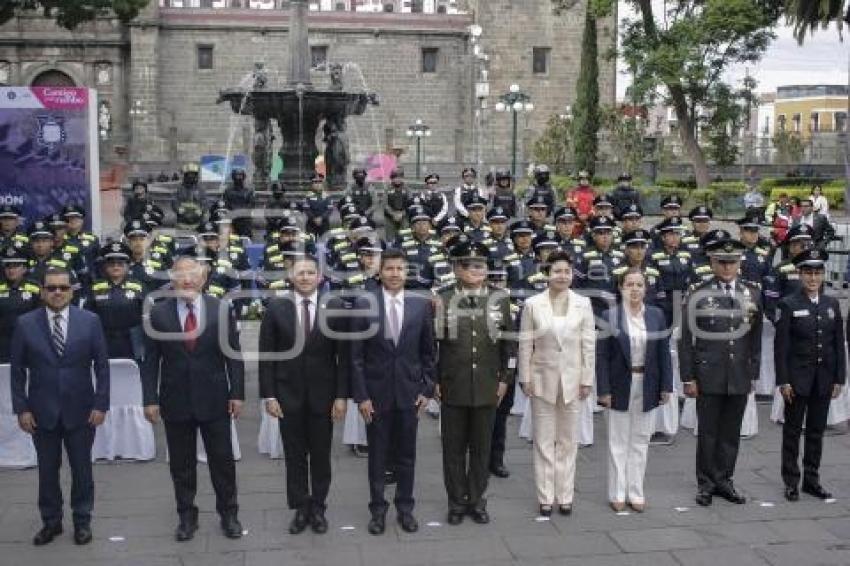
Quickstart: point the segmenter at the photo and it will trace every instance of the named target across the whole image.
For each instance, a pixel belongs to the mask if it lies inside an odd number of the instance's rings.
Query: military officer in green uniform
[[[451,240],[448,247],[458,284],[438,293],[436,304],[436,330],[439,347],[439,365],[437,375],[437,393],[441,401],[441,428],[443,451],[444,480],[448,498],[448,522],[452,525],[460,524],[467,513],[477,524],[489,523],[485,495],[489,478],[489,464],[493,421],[497,407],[512,381],[515,367],[515,341],[507,334],[513,330],[508,294],[486,285],[488,250],[486,246],[463,234]]]

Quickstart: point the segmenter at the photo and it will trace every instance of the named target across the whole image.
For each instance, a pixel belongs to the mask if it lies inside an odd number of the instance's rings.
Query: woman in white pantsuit
[[[550,255],[544,269],[549,279],[549,289],[527,299],[522,313],[519,346],[519,384],[531,401],[533,423],[535,480],[541,516],[549,516],[557,503],[560,514],[569,515],[572,511],[577,445],[579,405],[591,393],[595,375],[595,325],[590,300],[570,290],[573,276],[571,258],[566,252],[556,251]]]
[[[628,503],[636,512],[642,512],[646,504],[643,487],[649,443],[653,428],[654,409],[668,401],[673,392],[671,355],[668,330],[663,312],[656,307],[644,304],[647,280],[639,268],[631,268],[621,276],[620,285],[622,304],[603,313],[603,323],[597,344],[596,357],[597,388],[600,405],[610,408],[608,416],[609,455],[608,462],[608,494],[611,507],[618,512],[623,511]]]

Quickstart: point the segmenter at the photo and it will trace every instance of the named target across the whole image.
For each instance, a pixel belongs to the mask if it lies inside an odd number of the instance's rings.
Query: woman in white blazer
[[[550,516],[556,503],[561,514],[568,515],[572,512],[578,428],[577,424],[580,402],[590,394],[595,380],[595,324],[590,300],[570,290],[573,277],[571,256],[567,252],[557,251],[550,255],[544,270],[549,279],[549,289],[527,299],[522,313],[518,356],[519,384],[532,403],[535,480],[541,516]]]

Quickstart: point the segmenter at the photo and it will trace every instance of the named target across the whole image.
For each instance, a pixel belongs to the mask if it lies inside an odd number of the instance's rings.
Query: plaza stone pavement
[[[156,431],[160,457],[149,463],[98,464],[95,468],[96,496],[93,544],[76,548],[71,539],[70,511],[66,509],[65,534],[46,547],[36,548],[29,542],[39,526],[36,504],[36,470],[0,471],[0,564],[36,566],[118,565],[161,566],[300,566],[414,566],[434,564],[535,565],[724,566],[850,564],[850,435],[827,437],[822,471],[824,484],[834,491],[838,501],[827,504],[804,495],[794,505],[784,501],[779,473],[780,428],[768,421],[768,405],[760,406],[760,434],[743,442],[736,481],[750,501],[742,507],[718,500],[710,509],[694,505],[694,436],[683,429],[672,446],[651,447],[646,486],[649,507],[644,514],[615,514],[607,507],[605,416],[596,414],[596,444],[579,451],[575,508],[572,517],[553,516],[550,521],[537,520],[531,445],[517,437],[518,417],[510,418],[507,464],[513,473],[508,480],[492,479],[489,502],[492,524],[480,527],[467,519],[460,527],[447,526],[437,421],[425,415],[420,426],[416,486],[419,533],[407,534],[398,529],[392,509],[389,514],[387,534],[376,538],[367,534],[367,461],[356,458],[338,442],[341,426],[337,426],[333,460],[334,477],[328,511],[331,530],[321,537],[308,531],[295,537],[286,532],[291,513],[285,506],[283,463],[257,454],[258,409],[256,373],[249,371],[247,414],[238,422],[243,459],[238,464],[240,516],[247,533],[240,541],[227,540],[220,532],[206,466],[200,465],[199,482],[200,529],[193,541],[180,544],[172,539],[176,520],[161,427]],[[67,465],[62,489],[69,501]]]

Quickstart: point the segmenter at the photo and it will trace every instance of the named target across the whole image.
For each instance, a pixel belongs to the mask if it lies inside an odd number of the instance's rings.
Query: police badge
[[[36,140],[39,145],[47,147],[50,152],[53,152],[57,147],[65,142],[67,138],[67,134],[64,125],[64,118],[46,115],[36,117],[38,124],[38,130]]]

